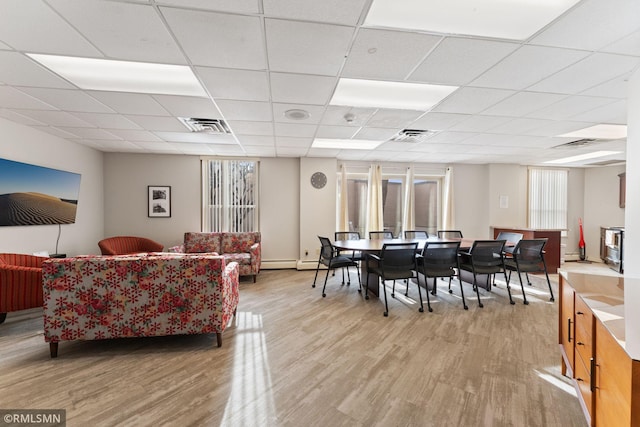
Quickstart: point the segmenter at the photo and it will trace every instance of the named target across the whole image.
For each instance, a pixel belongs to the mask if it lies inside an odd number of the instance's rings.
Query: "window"
[[[203,160],[203,221],[202,230],[208,232],[233,232],[258,231],[258,162],[254,161],[236,160],[217,160]]]
[[[528,219],[530,228],[555,229],[567,229],[567,195],[568,170],[564,169],[554,169],[538,168],[530,167],[528,175]]]
[[[415,229],[425,231],[430,235],[436,235],[438,230],[441,216],[440,204],[441,179],[437,178],[426,178],[414,177],[415,211]]]

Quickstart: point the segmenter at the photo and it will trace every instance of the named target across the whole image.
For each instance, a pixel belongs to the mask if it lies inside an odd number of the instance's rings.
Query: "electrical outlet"
[[[306,258],[309,254],[309,253],[308,249],[305,249],[304,254],[305,252],[305,256]]]

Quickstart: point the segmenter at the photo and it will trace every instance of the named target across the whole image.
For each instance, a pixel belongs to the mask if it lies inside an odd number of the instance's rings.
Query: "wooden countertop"
[[[613,276],[562,271],[561,269],[560,273],[563,277],[579,295],[613,337],[619,342],[622,347],[626,352],[625,337],[624,296],[624,278]]]

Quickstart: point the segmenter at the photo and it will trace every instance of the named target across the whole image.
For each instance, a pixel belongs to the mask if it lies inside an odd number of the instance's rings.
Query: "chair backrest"
[[[502,266],[503,262],[503,251],[505,243],[505,240],[475,240],[470,251],[472,263],[476,265],[485,267]]]
[[[405,239],[428,239],[428,234],[426,231],[418,230],[406,230],[405,232],[404,230],[404,235]]]
[[[369,239],[393,239],[394,237],[392,232],[390,231],[370,231],[369,234]]]
[[[141,252],[161,252],[163,249],[163,245],[150,239],[136,236],[115,236],[113,237],[106,238],[98,242],[98,245],[101,250],[101,255],[123,255]]]
[[[382,272],[393,271],[407,271],[411,278],[411,271],[416,269],[416,254],[418,243],[416,242],[412,242],[410,243],[390,243],[384,244],[380,255]]]
[[[443,239],[452,238],[463,238],[463,233],[459,230],[437,230],[438,238],[445,238]]]
[[[510,232],[499,232],[496,238],[496,240],[504,240],[508,243],[506,244],[511,244],[514,246],[521,240],[522,240],[524,235],[520,233]]]
[[[359,232],[347,231],[339,231],[334,233],[334,240],[360,240],[360,236]]]
[[[427,242],[422,251],[424,272],[428,275],[429,272],[436,272],[451,268],[458,268],[459,262],[458,251],[459,253],[460,242]]]
[[[321,262],[325,264],[329,262],[333,258],[334,254],[334,249],[332,244],[329,238],[325,237],[318,236],[321,243],[321,249],[320,258]]]
[[[540,239],[524,239],[520,240],[514,249],[513,254],[518,263],[538,264],[544,261],[543,251],[547,242],[547,238],[542,238]]]

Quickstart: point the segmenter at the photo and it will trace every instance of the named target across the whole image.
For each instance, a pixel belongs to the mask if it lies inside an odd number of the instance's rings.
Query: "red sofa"
[[[4,322],[8,312],[16,311],[39,307],[43,307],[43,295],[42,264],[47,258],[23,254],[18,254],[2,253],[0,256],[0,323]]]

